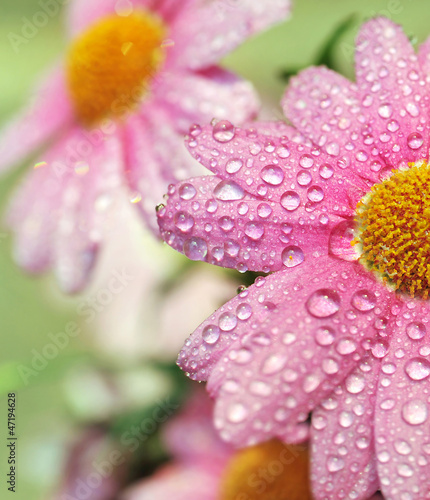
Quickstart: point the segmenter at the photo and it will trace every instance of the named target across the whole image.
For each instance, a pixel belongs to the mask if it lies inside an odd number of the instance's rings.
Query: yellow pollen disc
[[[122,116],[138,105],[146,91],[149,83],[163,61],[164,51],[162,44],[165,33],[165,27],[159,18],[147,12],[143,11],[126,17],[114,15],[104,18],[92,26],[73,43],[68,56],[67,77],[70,94],[79,120],[86,126],[90,126],[105,118]]]
[[[425,160],[418,164],[413,164],[409,169],[396,171],[386,180],[372,187],[371,191],[358,203],[356,211],[357,235],[353,243],[358,244],[363,265],[374,272],[395,289],[411,296],[427,299],[430,291],[430,168]]]
[[[307,447],[303,445],[287,445],[275,440],[238,451],[228,463],[221,483],[220,500],[311,500],[309,480],[309,460]]]

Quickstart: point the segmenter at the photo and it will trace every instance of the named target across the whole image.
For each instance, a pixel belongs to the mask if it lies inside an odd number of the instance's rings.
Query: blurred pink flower
[[[257,111],[257,100],[251,85],[215,65],[223,56],[250,36],[287,17],[290,7],[290,0],[270,0],[261,4],[246,0],[234,4],[222,1],[187,0],[179,2],[168,0],[94,0],[72,0],[68,12],[68,32],[72,42],[65,67],[60,63],[36,90],[34,102],[8,125],[0,134],[0,171],[9,168],[49,141],[54,142],[41,157],[19,191],[10,208],[7,219],[16,234],[14,251],[17,262],[29,272],[41,272],[52,267],[63,290],[74,293],[86,284],[96,256],[105,236],[104,221],[114,195],[127,183],[129,187],[128,198],[139,206],[149,225],[155,227],[154,206],[169,183],[191,174],[193,167],[180,138],[191,123],[229,116],[240,122],[250,119]]]
[[[218,310],[193,333],[179,356],[179,364],[194,380],[208,380],[208,390],[216,398],[215,424],[224,439],[243,446],[277,437],[290,443],[303,438],[301,425],[312,411],[312,480],[315,499],[334,498],[364,499],[380,488],[387,498],[424,499],[430,490],[428,467],[430,451],[430,364],[429,331],[430,248],[428,236],[429,190],[429,106],[430,40],[421,46],[417,56],[400,26],[380,17],[365,24],[358,35],[356,57],[356,84],[325,68],[310,68],[293,79],[283,101],[284,110],[295,128],[273,124],[247,130],[235,129],[228,121],[192,131],[187,144],[194,157],[217,175],[192,179],[171,189],[167,206],[158,213],[163,239],[190,258],[236,269],[271,272]],[[386,179],[393,167],[400,170]],[[182,197],[184,190],[194,196]]]

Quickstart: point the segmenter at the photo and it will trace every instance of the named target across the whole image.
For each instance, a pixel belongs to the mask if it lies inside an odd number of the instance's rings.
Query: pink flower
[[[398,25],[381,17],[365,23],[358,37],[356,56],[356,84],[325,68],[309,68],[293,80],[283,100],[283,108],[294,127],[265,125],[252,130],[236,129],[226,121],[191,133],[187,144],[194,157],[215,173],[216,177],[198,177],[171,189],[167,206],[158,215],[164,240],[193,259],[237,269],[270,272],[223,306],[194,332],[179,356],[179,364],[194,380],[208,380],[208,391],[216,398],[215,423],[224,439],[243,446],[276,437],[293,443],[302,438],[302,424],[312,411],[312,478],[314,498],[365,498],[380,488],[387,499],[427,499],[430,489],[430,363],[429,330],[430,248],[428,236],[429,192],[429,106],[430,40],[420,47],[418,56]],[[191,200],[180,196],[184,191],[195,193]],[[400,170],[386,179],[392,168]]]
[[[74,293],[85,285],[105,236],[104,220],[114,197],[119,193],[139,205],[149,224],[155,226],[154,207],[168,183],[190,175],[194,167],[185,151],[181,138],[190,123],[231,115],[240,123],[254,116],[258,101],[251,86],[215,64],[222,57],[249,36],[286,17],[290,6],[289,0],[270,0],[261,5],[249,0],[237,4],[222,1],[116,0],[73,0],[68,11],[68,32],[72,41],[65,67],[60,63],[36,90],[34,102],[3,130],[0,137],[0,171],[12,166],[49,141],[54,142],[42,156],[14,199],[8,215],[8,222],[16,233],[14,254],[18,263],[30,272],[41,272],[52,266],[63,289]]]

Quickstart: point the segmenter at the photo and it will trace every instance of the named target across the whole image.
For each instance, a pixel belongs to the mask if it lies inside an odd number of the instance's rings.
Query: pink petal
[[[424,43],[419,46],[418,55],[418,59],[421,69],[422,73],[428,83],[430,76],[430,37]]]
[[[147,224],[158,237],[159,233],[156,218],[155,207],[161,202],[168,185],[199,171],[199,168],[187,152],[181,137],[171,126],[168,115],[155,108],[148,111],[147,116],[135,116],[130,118],[126,124],[124,137],[125,151],[126,177],[132,191],[132,195]]]
[[[428,463],[430,450],[430,415],[429,398],[430,394],[429,329],[428,321],[430,312],[428,303],[410,300],[407,309],[390,330],[390,348],[383,362],[383,371],[378,388],[375,421],[375,436],[378,472],[384,496],[388,498],[408,498],[415,500],[427,498],[430,490],[430,480]]]
[[[370,356],[352,373],[346,379],[312,414],[312,428],[311,432],[312,450],[311,470],[312,488],[316,500],[328,498],[347,498],[359,500],[366,499],[379,489],[379,484],[374,453],[373,428],[376,393],[380,368],[380,361]]]
[[[315,209],[311,220],[305,210],[287,211],[279,204],[265,202],[248,194],[234,181],[224,181],[214,176],[192,178],[171,189],[167,206],[158,212],[158,218],[161,236],[171,246],[193,260],[202,260],[225,267],[235,268],[242,272],[249,270],[267,272],[294,267],[317,252],[321,254],[328,254],[330,237],[343,219],[336,216],[328,217],[325,212]]]
[[[237,299],[223,307],[225,312],[216,318],[210,317],[187,343],[180,356],[180,366],[194,378],[208,378],[208,390],[216,398],[215,423],[223,438],[238,445],[250,444],[276,436],[282,439],[291,439],[299,434],[295,424],[306,420],[308,413],[341,382],[356,365],[364,351],[362,341],[374,337],[375,312],[387,315],[393,296],[374,281],[373,276],[358,265],[335,260],[329,257],[321,257],[261,280],[249,288],[249,298],[245,295],[241,297],[242,307],[238,310]],[[242,311],[253,311],[257,312],[241,320]],[[266,318],[261,314],[263,303],[267,310]],[[217,341],[222,341],[225,345],[217,350]],[[213,348],[216,365],[212,362]]]
[[[287,18],[290,11],[291,0],[267,0],[263,3],[252,0],[244,0],[234,3],[221,1],[199,2],[200,6],[192,6],[179,16],[172,27],[171,37],[175,43],[173,56],[176,60],[176,65],[196,69],[205,68],[211,66],[249,37]]]
[[[212,67],[198,73],[182,72],[163,72],[153,84],[154,104],[164,106],[169,112],[177,130],[184,134],[188,131],[190,124],[197,122],[202,123],[210,122],[213,118],[222,119],[228,118],[238,123],[242,123],[255,117],[259,108],[259,101],[255,91],[250,83],[240,79],[230,72],[216,67]]]
[[[379,180],[380,176],[377,169],[381,169],[386,163],[376,162],[372,159],[372,145],[374,141],[369,133],[363,135],[363,112],[357,86],[340,75],[323,67],[305,69],[296,77],[292,79],[283,99],[282,103],[285,114],[299,130],[331,156],[330,161],[336,166],[353,170],[357,174],[374,182]],[[355,135],[357,139],[351,143],[351,136]]]
[[[373,146],[379,151],[379,157],[389,165],[396,167],[402,162],[412,162],[426,157],[429,141],[427,90],[425,79],[412,46],[400,26],[385,18],[376,18],[363,25],[357,38],[356,65],[357,84],[364,112],[368,121],[368,129],[375,139]]]
[[[317,148],[308,147],[301,143],[294,142],[285,137],[272,137],[259,134],[255,131],[236,128],[229,122],[223,120],[212,126],[206,126],[201,131],[192,129],[187,139],[187,147],[195,159],[223,179],[233,180],[248,192],[262,200],[281,203],[285,193],[289,193],[300,202],[299,210],[289,210],[296,216],[300,211],[300,216],[308,218],[310,212],[320,207],[329,213],[334,213],[344,217],[353,215],[357,203],[368,190],[369,186],[349,169],[343,170],[337,169],[332,158]]]
[[[0,131],[0,171],[5,170],[22,160],[53,136],[57,134],[68,124],[72,122],[72,111],[67,91],[62,67],[55,67],[44,80],[34,91],[33,102]]]
[[[176,465],[166,466],[160,471],[156,473],[148,479],[142,480],[138,485],[130,488],[119,500],[165,500],[169,499],[180,500],[217,500],[219,496],[218,492],[221,473],[217,468],[210,467],[209,463],[205,464],[196,463],[191,465]]]

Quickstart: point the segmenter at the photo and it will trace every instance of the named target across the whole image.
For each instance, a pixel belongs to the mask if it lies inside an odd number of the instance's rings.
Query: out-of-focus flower
[[[430,41],[422,45],[417,55],[399,26],[382,17],[366,22],[357,38],[356,84],[325,68],[311,68],[293,79],[283,101],[284,110],[296,129],[281,125],[252,130],[235,129],[228,121],[190,133],[188,149],[217,176],[195,178],[170,190],[168,205],[159,214],[159,223],[166,242],[191,258],[238,269],[273,272],[227,303],[196,330],[180,355],[179,364],[195,380],[208,380],[208,390],[216,398],[215,423],[224,439],[241,445],[257,443],[275,436],[291,443],[303,436],[300,424],[312,412],[312,481],[314,498],[365,498],[380,488],[387,498],[418,500],[427,497],[430,487],[428,465],[430,458],[430,395],[429,300],[430,279],[429,202],[430,170],[428,166]],[[195,195],[188,201],[180,197],[184,187]]]
[[[249,119],[256,113],[257,101],[252,86],[215,65],[219,59],[249,36],[285,18],[289,14],[290,0],[270,0],[261,4],[248,0],[233,4],[219,0],[208,1],[190,0],[175,2],[168,0],[93,0],[90,5],[86,0],[73,0],[68,11],[68,27],[71,43],[65,65],[58,65],[36,91],[34,102],[0,133],[0,170],[6,169],[49,141],[54,142],[37,163],[10,207],[7,221],[16,233],[14,258],[29,272],[41,272],[50,267],[54,268],[61,287],[67,292],[75,292],[85,285],[104,237],[104,221],[118,190],[140,207],[149,224],[155,226],[154,207],[168,183],[190,174],[194,165],[185,153],[181,138],[189,123],[225,117],[231,114],[239,123]]]
[[[267,500],[275,498],[279,500],[310,500],[308,470],[308,455],[306,445],[294,446],[284,444],[278,441],[273,441],[237,452],[218,438],[212,424],[212,404],[203,392],[198,392],[191,400],[182,413],[167,424],[164,432],[166,445],[173,456],[172,462],[159,470],[151,477],[130,488],[120,499],[125,500],[163,500],[168,498],[174,500],[231,500],[243,497],[252,500]]]

